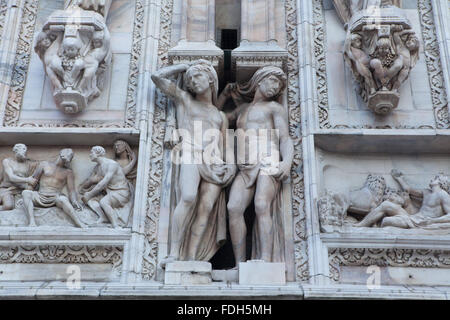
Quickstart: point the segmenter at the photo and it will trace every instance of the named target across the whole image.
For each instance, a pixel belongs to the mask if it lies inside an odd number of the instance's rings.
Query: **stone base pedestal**
[[[237,269],[233,269],[235,270],[213,270],[212,273],[212,277],[213,281],[232,282],[233,282],[237,283],[239,279],[239,273]]]
[[[165,278],[164,283],[167,285],[198,285],[209,284],[212,282],[212,278],[211,274],[212,270],[212,266],[209,262],[191,261],[175,261],[166,265]]]
[[[369,97],[368,106],[375,114],[381,115],[385,115],[389,113],[399,105],[400,96],[397,92],[389,91],[380,91]]]
[[[79,113],[85,109],[87,105],[87,100],[80,92],[70,89],[65,90],[54,94],[54,99],[56,104],[58,108],[66,114],[75,114]]]
[[[268,263],[261,260],[251,260],[243,263],[239,263],[239,284],[244,285],[286,285],[286,268],[285,263]]]

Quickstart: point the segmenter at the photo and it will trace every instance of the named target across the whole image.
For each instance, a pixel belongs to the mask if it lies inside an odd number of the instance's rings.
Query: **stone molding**
[[[40,245],[32,246],[28,245],[20,246],[10,246],[0,245],[0,264],[25,263],[38,263],[77,264],[100,263],[105,263],[112,264],[116,269],[122,265],[123,251],[123,247],[115,246],[76,245]]]
[[[4,25],[5,23],[8,6],[8,4],[7,0],[1,0],[0,3],[0,35],[4,34],[3,33]]]
[[[374,265],[381,267],[405,267],[428,268],[450,268],[450,251],[425,249],[371,248],[329,248],[328,259],[329,259],[330,277],[334,282],[338,282],[340,278],[340,267],[345,266],[362,266],[366,267]]]
[[[26,0],[23,5],[23,12],[19,26],[20,30],[14,63],[14,69],[12,72],[11,86],[8,95],[7,103],[5,108],[4,121],[3,126],[16,126],[19,120],[20,112],[22,105],[28,69],[32,52],[32,46],[36,20],[39,3],[39,0]]]
[[[158,250],[157,237],[158,223],[161,205],[161,191],[163,172],[163,162],[166,110],[167,98],[156,89],[154,114],[153,116],[150,135],[151,142],[149,166],[147,191],[147,200],[145,207],[144,232],[143,230],[144,240],[142,258],[142,266],[141,275],[143,280],[154,280],[156,275],[157,263],[157,254]],[[160,35],[158,49],[158,68],[169,65],[169,58],[168,54],[171,42],[171,32],[173,8],[173,0],[168,0],[161,3],[160,22]]]
[[[427,67],[429,75],[429,81],[431,89],[432,98],[437,129],[446,129],[450,128],[450,121],[448,107],[448,100],[443,72],[439,45],[433,13],[433,8],[431,0],[418,0],[419,15],[421,23],[423,39],[424,43],[423,42]]]
[[[287,100],[289,115],[290,135],[294,143],[294,156],[291,171],[292,214],[294,230],[294,244],[295,266],[296,270],[295,275],[297,281],[305,282],[309,280],[308,249],[306,234],[305,193],[305,184],[303,170],[303,141],[301,133],[301,121],[300,90],[299,75],[300,77],[298,43],[299,39],[298,35],[297,6],[296,0],[286,0],[285,5],[286,32],[287,38],[287,50],[288,54],[286,62],[288,79]]]

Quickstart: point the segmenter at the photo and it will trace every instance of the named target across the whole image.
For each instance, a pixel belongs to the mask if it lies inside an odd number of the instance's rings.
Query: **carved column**
[[[215,45],[215,0],[183,0],[181,6],[181,25],[180,38],[176,46],[169,50],[169,59],[172,64],[185,63],[201,58],[211,61],[218,72],[223,62],[223,51]]]
[[[248,80],[257,69],[263,66],[270,65],[279,67],[285,70],[285,64],[287,57],[287,51],[280,45],[279,41],[285,38],[285,31],[277,28],[277,26],[285,26],[283,7],[284,9],[283,1],[277,0],[241,0],[241,42],[239,47],[232,52],[232,57],[236,75],[237,82]]]
[[[100,96],[108,73],[107,71],[111,63],[112,55],[110,43],[111,39],[106,23],[106,19],[112,0],[67,0],[64,10],[57,10],[51,14],[35,41],[35,51],[43,62],[46,73],[52,84],[54,100],[59,109],[68,114],[78,113],[85,109],[90,101]]]

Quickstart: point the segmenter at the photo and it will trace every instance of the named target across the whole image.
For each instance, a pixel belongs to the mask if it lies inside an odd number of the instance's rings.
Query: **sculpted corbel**
[[[106,23],[106,16],[112,0],[74,0],[69,2],[65,10],[57,10],[49,17],[35,41],[35,51],[43,62],[45,71],[52,84],[53,96],[57,107],[65,113],[71,114],[80,112],[86,108],[89,102],[98,97],[102,92],[107,74],[106,70],[111,65],[111,38]]]
[[[375,113],[381,115],[386,115],[398,106],[400,99],[399,88],[407,80],[419,57],[420,43],[409,21],[404,15],[401,9],[386,3],[380,2],[380,6],[376,11],[369,9],[361,10],[354,14],[348,24],[347,36],[344,46],[344,57],[347,64],[351,69],[355,79],[359,86],[359,93],[369,108]]]

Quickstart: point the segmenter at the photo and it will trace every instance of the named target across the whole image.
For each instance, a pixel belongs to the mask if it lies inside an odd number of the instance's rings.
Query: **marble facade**
[[[450,3],[446,0],[366,1],[299,0],[116,0],[106,1],[0,0],[0,167],[2,179],[0,189],[0,296],[28,297],[45,296],[166,297],[256,297],[260,296],[309,298],[386,298],[445,299],[450,291],[450,223],[445,220],[450,213],[446,198],[450,190],[450,121],[448,99],[450,92]],[[176,238],[173,230],[175,211],[181,200],[179,186],[190,186],[190,179],[179,179],[180,167],[173,162],[174,130],[184,128],[177,108],[188,94],[193,111],[203,101],[192,71],[188,77],[183,74],[194,65],[208,65],[209,74],[216,74],[217,84],[210,78],[211,104],[217,107],[215,97],[220,100],[222,112],[196,113],[196,117],[235,129],[258,122],[254,118],[267,116],[267,105],[278,108],[290,142],[289,153],[279,148],[286,176],[277,183],[276,198],[279,210],[274,214],[280,224],[258,224],[264,208],[261,193],[250,196],[245,213],[248,236],[246,258],[236,258],[236,226],[229,227],[233,210],[230,191],[240,169],[230,165],[222,174],[212,171],[217,183],[224,227],[217,246],[207,254],[169,259]],[[366,86],[349,66],[348,38],[357,31],[364,42],[372,41],[350,21],[355,13],[376,6],[402,12],[402,22],[389,16],[391,29],[397,22],[416,36],[419,45],[414,62],[395,94],[397,105],[388,112],[374,112],[361,90]],[[84,106],[75,112],[65,111],[54,97],[54,84],[42,64],[46,62],[41,32],[53,29],[67,37],[82,37],[84,52],[76,53],[80,64],[88,62],[77,77],[61,76],[75,87],[90,70],[90,90],[98,74],[92,69],[95,44],[77,28],[84,23],[100,26],[110,34],[110,61],[103,53],[95,62],[105,65],[101,90],[84,94]],[[244,94],[247,81],[269,66],[285,82],[272,97],[265,96],[261,113],[250,113],[233,125],[231,113],[238,107],[257,104],[256,93]],[[394,202],[408,190],[417,213],[428,203],[425,193],[437,195],[439,226],[412,219],[414,227],[400,228],[383,223],[402,210],[410,214],[406,204]],[[70,22],[71,30],[63,30],[58,15],[76,5],[104,16],[103,22]],[[266,254],[251,254],[255,243],[264,246],[275,225],[281,235],[274,249],[283,259],[269,259]],[[80,271],[82,287],[76,289],[66,286],[73,267]],[[19,143],[27,146],[27,171],[13,147]],[[49,177],[58,182],[57,195],[48,195]],[[360,221],[381,211],[379,218],[367,225]],[[440,175],[439,190],[429,186],[434,177]],[[395,35],[374,26],[385,40]],[[395,50],[390,53],[393,65],[402,54]],[[223,48],[225,40],[235,43],[233,48]],[[30,226],[30,211],[38,226]],[[191,236],[199,229],[191,228],[185,232]],[[10,166],[20,179],[11,178]],[[254,87],[265,86],[261,77]],[[229,99],[221,101],[228,89]],[[423,189],[423,200],[416,192]],[[408,186],[399,182],[400,175]],[[69,147],[74,157],[66,154]]]

